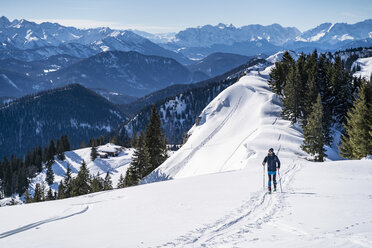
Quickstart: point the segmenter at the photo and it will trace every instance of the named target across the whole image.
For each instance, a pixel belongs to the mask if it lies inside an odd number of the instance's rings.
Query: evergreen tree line
[[[150,118],[149,123],[146,128],[145,133],[141,132],[138,137],[134,134],[131,141],[132,146],[135,147],[135,151],[133,155],[132,162],[126,173],[125,178],[120,178],[118,186],[123,187],[133,186],[138,184],[140,180],[148,175],[160,165],[168,158],[167,151],[167,140],[161,128],[161,122],[159,114],[158,114],[155,106],[153,106]]]
[[[15,193],[20,195],[24,194],[29,185],[29,180],[42,171],[44,163],[47,173],[46,180],[50,186],[54,180],[54,174],[51,167],[54,161],[54,156],[57,155],[60,160],[65,159],[64,152],[70,150],[70,144],[67,135],[62,135],[60,139],[57,140],[57,148],[54,142],[55,141],[51,140],[49,146],[44,148],[44,152],[40,146],[34,148],[32,152],[27,151],[24,159],[18,158],[14,155],[11,156],[10,161],[6,156],[0,164],[0,197],[8,197]]]
[[[98,173],[94,176],[91,176],[86,164],[84,160],[83,160],[79,171],[76,177],[74,179],[71,174],[71,170],[69,165],[67,166],[67,170],[63,180],[61,180],[58,186],[58,190],[57,199],[62,199],[92,193],[107,190],[113,189],[112,181],[111,176],[109,172],[107,172],[105,177],[103,180]]]
[[[351,72],[345,68],[343,62],[340,57],[336,57],[333,62],[324,54],[318,55],[316,50],[310,55],[301,54],[296,62],[287,51],[284,53],[281,61],[276,63],[270,74],[269,84],[272,90],[282,98],[283,104],[282,117],[294,123],[298,122],[302,125],[304,136],[303,150],[315,156],[315,161],[323,161],[325,157],[325,152],[324,145],[331,145],[332,139],[331,126],[342,127],[344,124],[346,132],[342,140],[347,140],[348,134],[348,127],[351,122],[351,113],[356,105],[361,93],[368,94],[370,86],[369,82],[360,78],[353,78]],[[341,149],[341,155],[350,158],[350,147],[347,149],[344,142]],[[366,112],[370,114],[371,108],[370,99],[365,97]],[[364,124],[365,133],[369,133],[370,124]],[[371,137],[364,136],[367,142],[371,143]],[[348,152],[342,150],[346,148]],[[371,154],[367,152],[363,155]]]

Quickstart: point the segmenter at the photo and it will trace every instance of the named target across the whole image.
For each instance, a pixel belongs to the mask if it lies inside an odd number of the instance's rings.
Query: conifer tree
[[[61,180],[58,186],[58,199],[62,199],[66,198],[65,193],[65,188],[62,180]]]
[[[301,147],[305,151],[311,154],[311,155],[315,155],[315,161],[322,162],[326,156],[324,146],[323,127],[322,122],[323,114],[323,110],[320,93],[318,95],[317,99],[313,106],[312,111],[308,117],[306,126],[303,127],[304,141]]]
[[[67,135],[63,135],[61,138],[64,150],[65,151],[70,151],[71,149],[70,143],[69,139]]]
[[[136,177],[138,177],[138,181],[144,177],[148,175],[149,172],[151,172],[150,157],[149,151],[144,136],[142,132],[141,131],[137,141],[136,149],[133,155],[131,166],[132,167],[134,167],[131,173],[135,173],[135,174],[131,176]]]
[[[51,188],[49,186],[49,190],[47,191],[47,195],[46,199],[47,201],[54,200],[55,200],[54,197],[53,193]]]
[[[165,152],[166,148],[165,137],[161,128],[161,122],[160,117],[158,114],[155,106],[153,106],[149,124],[146,128],[145,141],[146,146],[147,146],[150,157],[150,166],[146,172],[145,176],[155,169],[166,160],[167,157],[164,157]]]
[[[53,138],[50,142],[48,149],[47,156],[47,160],[45,161],[53,161],[54,163],[54,157],[56,154],[56,150],[55,145],[53,140]]]
[[[295,62],[288,51],[285,51],[280,62],[276,62],[274,67],[270,73],[270,77],[268,83],[272,90],[277,94],[281,96],[284,96],[284,88],[286,85],[287,80],[287,76],[289,72],[290,68],[294,66]]]
[[[49,161],[48,163],[47,161],[46,170],[47,168],[46,173],[46,179],[45,179],[48,184],[48,185],[52,185],[54,182],[54,173],[52,169],[52,165],[53,163]]]
[[[27,174],[27,170],[25,164],[21,163],[23,167],[19,168],[18,176],[17,189],[17,193],[20,195],[22,195],[28,187],[29,182],[28,181]]]
[[[90,184],[90,174],[86,164],[84,160],[83,161],[77,176],[73,181],[72,197],[73,196],[77,196],[86,194],[90,193],[91,189]]]
[[[307,77],[303,86],[306,91],[304,95],[303,114],[303,118],[306,123],[307,116],[311,113],[313,104],[316,100],[320,90],[318,79],[318,71],[317,54],[316,50],[315,50],[312,55],[307,58],[306,65]]]
[[[301,115],[301,102],[303,101],[302,94],[299,93],[302,91],[300,81],[301,83],[298,67],[292,66],[289,71],[286,84],[284,88],[283,109],[282,114],[284,118],[289,120],[293,123],[297,122],[300,119]]]
[[[91,161],[94,161],[98,156],[97,147],[96,146],[92,146],[91,148],[91,152],[90,157],[91,157]]]
[[[105,177],[103,186],[104,190],[109,190],[113,189],[111,177],[108,171]]]
[[[121,173],[119,179],[117,186],[117,188],[124,188],[125,186],[124,177]]]
[[[41,146],[38,146],[35,151],[35,158],[33,160],[35,165],[37,169],[37,172],[41,172],[42,170],[42,163],[43,157],[42,150]]]
[[[345,125],[344,125],[346,133],[342,137],[340,151],[341,156],[345,158],[354,159],[360,159],[368,155],[372,154],[372,88],[371,83],[364,82],[360,90],[358,97],[354,102],[353,108],[348,112]]]
[[[104,189],[103,182],[102,178],[101,178],[99,173],[97,171],[97,175],[95,176],[93,176],[91,187],[92,188],[92,192],[98,192],[103,190]]]
[[[323,119],[324,141],[326,144],[331,145],[333,139],[331,130],[332,122],[333,122],[332,115],[332,109],[331,107],[332,97],[329,84],[328,76],[328,72],[330,67],[330,63],[328,59],[326,58],[325,54],[322,54],[319,59],[318,64],[318,77],[319,93],[321,94],[323,106]]]
[[[43,193],[42,188],[40,184],[38,183],[36,183],[34,193],[33,202],[40,202],[42,201],[44,196],[43,197],[44,191]]]
[[[73,179],[72,178],[70,164],[67,164],[66,174],[65,175],[63,180],[64,192],[64,198],[66,198],[71,197],[72,193],[72,183]]]
[[[283,90],[285,83],[286,79],[286,75],[284,75],[284,71],[283,68],[282,63],[278,62],[275,62],[275,66],[271,69],[271,71],[269,75],[270,76],[268,82],[269,85],[273,92],[277,94],[278,95],[283,96]]]
[[[124,181],[124,187],[134,186],[138,184],[140,176],[139,177],[139,173],[136,167],[134,166],[130,166],[126,172],[125,178]]]
[[[351,100],[352,96],[351,87],[351,80],[349,74],[344,70],[341,59],[340,57],[336,57],[335,62],[332,68],[330,78],[330,85],[332,97],[332,101],[330,102],[332,110],[332,114],[338,123],[343,123],[345,119],[348,110],[351,106]]]
[[[61,160],[65,160],[65,156],[64,151],[65,151],[64,146],[62,139],[62,136],[61,139],[57,141],[57,151],[56,149],[58,159]]]
[[[24,195],[25,199],[25,200],[26,205],[27,203],[31,203],[32,202],[32,198],[30,193],[29,192],[28,188],[27,188]]]

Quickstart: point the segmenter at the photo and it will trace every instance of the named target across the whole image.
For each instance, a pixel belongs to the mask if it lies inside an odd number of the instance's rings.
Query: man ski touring
[[[274,150],[273,148],[270,148],[268,152],[268,154],[264,159],[263,163],[262,164],[264,167],[267,162],[268,168],[268,176],[269,180],[268,183],[268,190],[270,194],[271,192],[271,183],[273,177],[274,188],[274,191],[276,191],[277,182],[276,181],[276,174],[278,169],[279,171],[280,167],[280,162],[277,156],[275,155]]]

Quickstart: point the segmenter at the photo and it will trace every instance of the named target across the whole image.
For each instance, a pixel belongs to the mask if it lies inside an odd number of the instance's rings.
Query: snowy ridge
[[[277,62],[281,61],[282,57],[285,52],[286,51],[280,51],[272,55],[265,59],[265,60],[274,64],[276,62]],[[288,51],[293,59],[296,60],[297,60],[299,56],[298,53],[294,52],[295,51],[288,50]]]
[[[355,67],[360,66],[361,70],[354,73],[352,76],[366,78],[364,79],[370,80],[370,79],[372,72],[372,57],[367,57],[369,58],[360,58],[355,61],[352,66],[352,70]]]
[[[259,165],[270,147],[274,148],[281,158],[288,159],[305,154],[299,149],[302,142],[302,134],[297,130],[293,128],[290,122],[280,118],[281,108],[280,99],[269,89],[265,74],[270,70],[266,70],[259,75],[255,71],[243,77],[236,83],[225,90],[214,99],[203,111],[200,116],[200,121],[198,125],[194,125],[190,131],[188,140],[179,151],[166,161],[144,181],[149,182],[172,178],[178,178],[242,169],[246,167]]]

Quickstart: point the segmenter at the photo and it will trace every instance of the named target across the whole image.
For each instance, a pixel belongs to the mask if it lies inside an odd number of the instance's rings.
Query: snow
[[[367,57],[369,58],[360,58],[355,61],[352,66],[352,68],[356,67],[358,64],[361,68],[361,70],[354,73],[353,76],[358,77],[362,77],[368,80],[369,80],[372,72],[372,57]]]
[[[239,81],[222,92],[204,109],[200,116],[201,120],[198,126],[194,125],[190,131],[188,141],[176,153],[149,176],[148,181],[195,176],[210,173],[222,172],[232,170],[242,169],[253,164],[260,164],[268,149],[272,146],[284,160],[293,158],[293,154],[305,154],[301,151],[302,135],[299,131],[292,127],[289,121],[282,120],[280,116],[281,110],[279,98],[269,89],[266,78],[253,73],[243,77]]]
[[[304,159],[307,155],[301,151],[302,135],[299,128],[280,118],[281,102],[267,87],[268,68],[259,72],[251,72],[217,96],[201,113],[201,123],[188,131],[191,135],[186,143],[153,173],[152,181],[174,178],[170,180],[127,188],[96,193],[67,199],[0,208],[0,247],[33,247],[37,248],[52,247],[215,247],[372,247],[372,195],[369,190],[372,186],[372,168],[370,159],[355,161],[346,160],[315,163]],[[261,163],[269,147],[274,147],[282,163],[278,180],[283,190],[269,195],[264,189],[267,182]],[[76,171],[82,159],[87,160],[90,172],[103,171],[104,158],[90,163],[90,148],[84,148],[65,154]],[[106,165],[116,170],[126,167],[118,160],[116,164],[112,162]],[[99,147],[99,151],[119,148],[112,145]],[[125,150],[121,160],[129,159],[130,150]],[[58,161],[52,169],[60,167],[62,172],[65,166]],[[266,182],[263,187],[263,175]]]
[[[282,57],[285,52],[286,51],[280,51],[272,55],[267,58],[266,57],[266,61],[267,61],[274,64],[275,62],[279,62],[282,58]],[[288,52],[290,53],[291,57],[295,60],[297,60],[299,56],[298,55],[296,52],[289,50]]]
[[[66,159],[63,161],[56,159],[52,166],[55,177],[54,183],[51,188],[56,191],[58,190],[58,184],[63,178],[66,172],[68,163],[71,169],[72,176],[76,177],[83,160],[86,162],[87,166],[90,171],[91,175],[97,175],[98,172],[103,179],[108,171],[109,171],[115,188],[117,184],[121,173],[125,176],[126,171],[130,165],[133,154],[133,149],[128,149],[108,143],[108,144],[97,147],[97,151],[101,153],[118,152],[118,156],[110,156],[107,158],[97,158],[92,162],[90,157],[91,147],[65,152]],[[36,184],[45,181],[46,174],[46,170],[44,170],[34,179],[33,179],[30,185],[30,191],[32,194]]]

